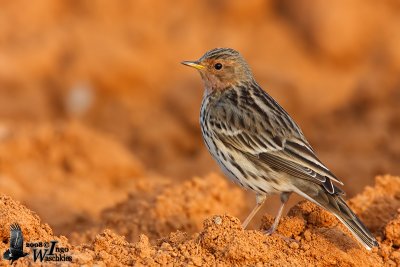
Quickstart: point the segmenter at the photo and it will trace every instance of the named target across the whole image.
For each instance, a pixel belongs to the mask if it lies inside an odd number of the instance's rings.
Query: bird
[[[193,61],[183,61],[182,64],[198,70],[204,84],[204,92],[200,112],[200,126],[204,142],[211,155],[218,164],[226,176],[244,188],[254,191],[256,196],[256,204],[241,226],[245,229],[254,216],[262,206],[269,195],[280,194],[281,203],[278,212],[270,229],[265,232],[270,235],[276,230],[283,212],[284,206],[293,192],[327,210],[337,217],[350,231],[359,242],[368,250],[378,246],[377,240],[345,202],[344,198],[345,192],[335,184],[344,185],[341,181],[320,161],[298,125],[291,117],[268,93],[264,91],[256,81],[248,64],[239,52],[231,48],[216,48],[206,52],[200,59]]]
[[[5,251],[3,255],[3,258],[11,261],[11,265],[15,261],[22,257],[24,257],[29,254],[23,251],[23,235],[20,227],[18,223],[14,223],[10,225],[10,248]]]

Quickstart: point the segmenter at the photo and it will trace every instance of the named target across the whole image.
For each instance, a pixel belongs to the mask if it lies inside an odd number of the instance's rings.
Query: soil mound
[[[366,188],[363,192],[349,201],[350,204],[377,237],[380,247],[368,252],[356,242],[343,226],[335,217],[310,202],[304,201],[293,207],[283,219],[275,234],[268,236],[261,231],[253,230],[243,230],[239,219],[230,215],[208,215],[218,210],[218,203],[228,202],[236,207],[236,201],[224,195],[226,184],[215,175],[210,175],[204,179],[196,178],[179,186],[169,185],[149,204],[138,205],[138,201],[131,196],[125,201],[103,213],[102,216],[107,219],[105,225],[127,235],[129,239],[135,239],[134,234],[139,238],[137,242],[128,242],[126,238],[113,230],[107,229],[97,234],[94,239],[83,244],[71,245],[64,236],[54,236],[49,226],[42,223],[37,215],[19,203],[6,196],[0,196],[0,224],[6,226],[17,221],[22,225],[25,241],[31,242],[39,240],[46,241],[57,240],[69,249],[74,265],[131,265],[135,264],[153,266],[159,265],[192,266],[238,266],[249,265],[260,266],[264,265],[285,266],[324,266],[328,265],[351,266],[395,266],[400,264],[399,244],[400,240],[400,177],[386,176],[377,177],[375,186]],[[198,232],[191,233],[197,226],[189,226],[189,218],[196,217],[197,213],[208,216]],[[154,221],[143,220],[148,235],[141,234],[134,217],[138,219],[141,213],[146,219],[155,214]],[[8,248],[9,234],[6,227],[0,231],[0,250]],[[18,260],[18,265],[34,264],[31,255]],[[188,201],[187,205],[165,212],[168,205]],[[267,229],[272,221],[272,217],[267,215],[263,219],[262,229]],[[166,232],[179,227],[182,231]],[[33,253],[29,248],[24,248],[28,252]],[[119,227],[125,223],[124,228]]]

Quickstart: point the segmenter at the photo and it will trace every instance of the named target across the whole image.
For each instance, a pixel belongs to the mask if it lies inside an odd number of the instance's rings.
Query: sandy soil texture
[[[293,207],[282,221],[276,233],[270,236],[265,235],[262,231],[242,229],[239,219],[230,215],[206,215],[218,211],[220,206],[235,205],[239,198],[234,200],[223,193],[226,189],[226,184],[222,178],[215,174],[203,179],[194,178],[183,185],[184,189],[168,186],[155,197],[141,198],[141,205],[133,196],[103,213],[101,221],[105,223],[108,229],[99,232],[93,240],[77,245],[71,245],[66,237],[54,235],[49,225],[42,222],[37,215],[18,202],[6,196],[0,196],[0,224],[6,226],[17,220],[24,228],[24,236],[27,241],[41,240],[46,241],[57,240],[60,246],[68,249],[68,255],[72,256],[72,263],[77,266],[84,264],[92,265],[97,264],[110,266],[135,264],[139,265],[210,266],[214,265],[233,266],[253,265],[296,266],[318,266],[334,265],[347,266],[398,266],[400,262],[400,177],[384,176],[377,177],[375,187],[368,187],[360,194],[350,200],[352,206],[378,238],[381,247],[368,252],[350,237],[349,233],[332,215],[309,202],[304,201]],[[270,216],[265,216],[260,230],[268,228],[274,219]],[[28,257],[18,260],[17,266],[32,264],[32,258]],[[200,221],[201,216],[209,217],[200,225],[187,224],[188,220]],[[8,239],[8,231],[2,227],[0,238],[6,243]],[[137,236],[138,240],[134,242],[126,241]],[[6,249],[6,244],[0,243],[0,249]],[[171,201],[174,207],[180,207],[170,209]],[[169,200],[172,195],[172,200],[164,201],[166,196]],[[25,249],[31,254],[33,250]],[[174,232],[170,229],[181,229]],[[209,192],[211,183],[213,190]]]
[[[75,265],[157,265],[293,265],[399,266],[400,226],[400,75],[400,6],[397,0],[375,1],[272,0],[194,1],[177,0],[172,6],[170,1],[64,1],[42,0],[32,5],[23,0],[0,3],[0,255],[7,248],[9,240],[9,224],[19,222],[27,242],[55,240],[68,249]],[[319,157],[344,183],[349,203],[378,238],[382,247],[369,253],[361,248],[332,216],[307,202],[298,197],[291,198],[287,214],[275,235],[266,236],[258,230],[267,228],[276,212],[279,199],[271,197],[246,231],[239,226],[254,204],[254,196],[226,180],[204,147],[198,123],[199,110],[203,91],[198,74],[180,65],[179,61],[196,59],[209,49],[223,46],[238,49],[249,63],[258,82],[289,112],[302,128]],[[31,255],[16,262],[17,267],[32,263],[32,248],[24,248]]]

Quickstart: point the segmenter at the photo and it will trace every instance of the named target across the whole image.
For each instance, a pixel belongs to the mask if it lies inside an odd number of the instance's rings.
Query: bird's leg
[[[273,224],[270,229],[266,230],[265,233],[269,235],[271,235],[276,229],[278,225],[283,212],[284,207],[289,198],[291,194],[291,192],[282,192],[280,196],[281,204],[279,208],[277,216],[276,216]]]
[[[243,229],[246,229],[249,223],[262,206],[265,201],[267,196],[266,195],[256,194],[256,205],[248,216],[245,220],[242,225]]]

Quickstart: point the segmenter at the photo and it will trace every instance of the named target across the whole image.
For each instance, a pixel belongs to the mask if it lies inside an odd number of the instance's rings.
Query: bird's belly
[[[282,192],[293,191],[291,186],[284,182],[286,179],[278,174],[273,172],[267,172],[251,163],[245,156],[226,147],[222,142],[203,133],[203,139],[211,155],[218,164],[223,172],[229,179],[245,188],[256,192],[260,194],[272,194]]]

